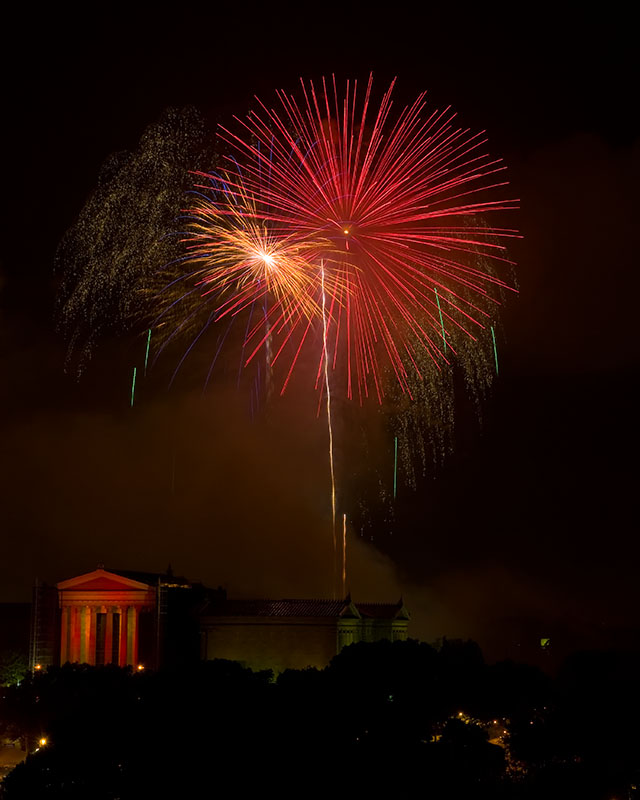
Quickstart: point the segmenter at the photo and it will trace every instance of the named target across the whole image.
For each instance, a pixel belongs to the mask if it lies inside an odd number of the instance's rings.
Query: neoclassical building
[[[60,582],[54,587],[38,584],[34,587],[30,656],[31,668],[75,662],[97,665],[109,664],[157,667],[165,660],[165,651],[189,632],[188,615],[182,620],[182,612],[201,602],[204,590],[210,596],[215,596],[222,590],[207,590],[173,574],[170,569],[165,574],[103,569],[100,565],[96,570]],[[190,650],[197,653],[197,647],[190,647],[185,641],[182,656]]]
[[[288,668],[323,667],[345,646],[354,642],[406,639],[410,616],[402,600],[394,604],[356,603],[348,596],[343,600],[244,600],[228,599],[223,588],[211,589],[174,576],[170,569],[164,574],[109,570],[99,566],[96,570],[59,582],[54,588],[37,583],[34,592],[30,655],[31,669],[76,662],[99,666],[109,664],[139,668],[222,658],[238,661],[254,669],[272,669],[276,673]]]
[[[77,662],[98,665],[113,663],[122,666],[138,664],[141,617],[154,613],[157,606],[157,586],[109,572],[99,568],[89,573],[57,583],[60,614],[60,663]]]

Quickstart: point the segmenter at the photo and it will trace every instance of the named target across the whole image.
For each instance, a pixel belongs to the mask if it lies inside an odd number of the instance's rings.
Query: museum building
[[[402,600],[394,604],[355,603],[349,595],[343,600],[318,599],[258,600],[228,599],[223,588],[212,589],[173,575],[171,568],[165,574],[103,569],[101,565],[95,570],[60,582],[54,587],[36,582],[32,610],[30,653],[30,669],[76,662],[97,665],[114,664],[139,668],[186,664],[198,659],[232,659],[254,669],[272,669],[276,673],[288,668],[323,667],[345,646],[357,641],[406,640],[410,616]]]

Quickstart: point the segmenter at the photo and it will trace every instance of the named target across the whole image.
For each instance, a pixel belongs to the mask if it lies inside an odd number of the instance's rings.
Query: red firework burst
[[[380,401],[384,393],[383,373],[390,368],[403,390],[411,394],[411,381],[429,366],[438,370],[451,362],[461,336],[476,339],[491,326],[502,290],[512,288],[496,275],[496,265],[508,262],[503,241],[517,231],[486,225],[485,215],[517,208],[517,201],[500,198],[504,165],[485,152],[486,136],[456,127],[452,110],[428,111],[424,92],[398,114],[392,115],[392,83],[376,109],[373,104],[371,75],[364,90],[348,81],[342,94],[334,81],[322,80],[320,88],[301,80],[301,97],[278,91],[279,109],[270,108],[258,100],[261,109],[240,120],[238,133],[223,127],[220,135],[236,152],[227,158],[226,194],[253,198],[243,217],[271,232],[270,236],[303,254],[306,313],[295,314],[295,298],[287,298],[289,322],[274,362],[290,341],[293,355],[283,391],[313,325],[309,313],[309,275],[317,274],[317,293],[321,291],[320,273],[326,274],[327,302],[334,369],[338,361],[344,364],[348,396],[366,397],[372,388]],[[245,305],[249,296],[246,281],[242,288]],[[216,277],[203,281],[210,287]]]

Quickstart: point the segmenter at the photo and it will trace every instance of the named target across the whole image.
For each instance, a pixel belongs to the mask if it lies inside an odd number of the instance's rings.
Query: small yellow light
[[[346,235],[349,235],[349,231],[348,229],[344,229],[343,233]]]
[[[144,665],[142,664],[138,664],[137,666],[137,670],[139,671],[143,671],[144,669]]]
[[[42,665],[40,664],[35,664],[34,668],[37,672],[38,671],[42,669]]]
[[[39,746],[42,747],[46,746],[47,742],[47,738],[45,737],[39,739]]]

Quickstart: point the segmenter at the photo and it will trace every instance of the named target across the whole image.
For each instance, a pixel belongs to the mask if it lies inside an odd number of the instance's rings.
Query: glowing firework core
[[[275,267],[276,263],[275,258],[271,254],[265,253],[260,253],[259,256],[263,261],[267,267],[271,268]]]

